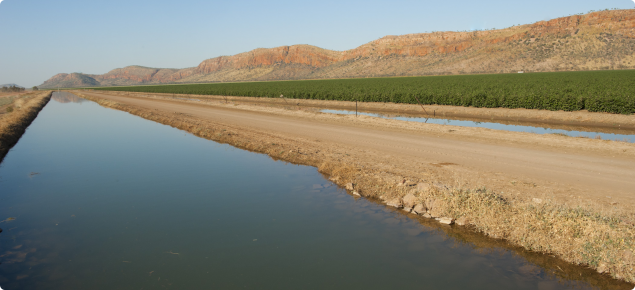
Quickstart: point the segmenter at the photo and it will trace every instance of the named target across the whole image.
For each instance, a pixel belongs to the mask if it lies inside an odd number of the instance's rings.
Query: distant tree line
[[[20,92],[25,91],[25,88],[13,85],[11,86],[5,86],[0,89],[1,92]]]

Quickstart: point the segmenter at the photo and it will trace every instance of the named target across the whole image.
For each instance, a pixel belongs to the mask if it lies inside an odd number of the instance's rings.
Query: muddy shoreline
[[[417,218],[430,217],[446,217],[472,231],[484,234],[491,238],[503,239],[512,244],[534,252],[548,253],[557,256],[570,263],[583,264],[618,279],[631,282],[635,281],[635,277],[630,265],[635,262],[630,258],[635,230],[629,221],[588,209],[577,215],[581,211],[562,204],[524,199],[520,196],[514,197],[499,195],[487,189],[469,188],[440,183],[433,179],[423,179],[419,176],[408,176],[406,172],[366,163],[350,148],[328,148],[314,140],[295,140],[227,124],[215,123],[174,112],[164,112],[115,102],[77,92],[77,94],[105,106],[125,111],[147,119],[188,131],[198,136],[252,151],[267,154],[273,158],[316,167],[339,185],[348,189],[351,194],[357,194],[392,206],[409,215],[417,214]],[[605,247],[607,239],[619,239],[626,243]],[[558,220],[556,216],[563,213],[569,216],[565,221]],[[585,252],[580,249],[581,245],[590,243],[591,247]],[[526,226],[544,223],[539,227],[526,227]]]

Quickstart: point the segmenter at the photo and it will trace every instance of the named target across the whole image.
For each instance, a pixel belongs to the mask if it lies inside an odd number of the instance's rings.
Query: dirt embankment
[[[7,153],[18,141],[24,133],[26,129],[37,116],[41,109],[47,104],[50,99],[52,92],[33,92],[35,93],[24,94],[12,99],[11,103],[5,104],[2,108],[4,109],[3,114],[0,114],[0,164]]]
[[[635,282],[635,274],[631,267],[635,262],[635,217],[632,213],[635,203],[632,193],[635,171],[635,145],[628,143],[558,136],[508,132],[477,128],[452,127],[430,124],[419,124],[361,116],[335,116],[312,111],[298,110],[297,104],[289,104],[285,109],[266,105],[240,105],[224,99],[207,101],[163,100],[158,97],[133,94],[137,97],[114,94],[75,92],[79,95],[105,106],[129,112],[147,119],[188,131],[198,136],[253,151],[268,154],[273,158],[314,166],[350,192],[401,209],[404,213],[456,224],[532,251],[550,253],[574,264],[583,264],[621,280]]]

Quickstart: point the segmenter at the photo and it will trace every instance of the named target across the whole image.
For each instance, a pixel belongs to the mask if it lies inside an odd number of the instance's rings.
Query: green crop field
[[[160,93],[240,96],[276,98],[283,94],[286,98],[359,101],[366,102],[388,102],[417,104],[417,98],[425,105],[433,104],[458,106],[519,108],[572,111],[583,110],[627,114],[635,113],[635,70],[630,70],[613,71],[560,72],[544,73],[442,76],[320,80],[227,83],[118,87],[109,87],[95,88],[103,90]]]

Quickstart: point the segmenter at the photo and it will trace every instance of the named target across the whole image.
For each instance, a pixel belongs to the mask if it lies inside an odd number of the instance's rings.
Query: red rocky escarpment
[[[285,46],[268,49],[260,48],[247,52],[231,56],[223,56],[206,60],[199,64],[196,72],[203,73],[209,73],[225,69],[237,69],[262,66],[269,66],[280,63],[287,64],[300,64],[315,67],[325,67],[339,60],[341,53],[307,45],[295,45],[291,46]]]
[[[130,66],[128,67],[115,69],[105,74],[96,76],[95,79],[105,84],[117,85],[118,84],[126,84],[130,83],[134,84],[141,83],[167,83],[177,81],[186,77],[188,77],[195,73],[194,69],[161,69],[136,66]]]
[[[594,12],[584,15],[576,15],[496,30],[422,33],[397,36],[386,36],[350,50],[334,51],[308,45],[296,45],[271,48],[261,48],[231,56],[223,56],[205,60],[196,67],[181,69],[162,69],[134,66],[116,69],[102,75],[64,74],[57,75],[44,83],[42,87],[68,86],[121,85],[202,82],[330,78],[471,73],[498,73],[524,71],[592,70],[599,69],[635,69],[635,9]]]

